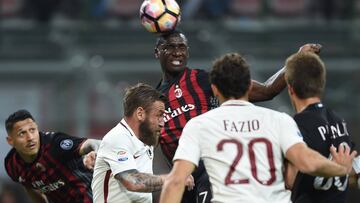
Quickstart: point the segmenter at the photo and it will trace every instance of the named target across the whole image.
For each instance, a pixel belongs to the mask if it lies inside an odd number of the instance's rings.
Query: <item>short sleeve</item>
[[[111,170],[113,174],[117,174],[121,172],[133,169],[137,169],[136,164],[131,148],[132,145],[129,139],[125,138],[127,139],[107,140],[103,140],[103,144],[100,148],[98,152],[98,156],[102,158],[107,164],[109,164]]]
[[[293,119],[285,113],[281,113],[279,122],[280,132],[279,136],[281,151],[282,149],[283,154],[286,154],[287,150],[292,146],[295,144],[299,143],[303,143],[303,140],[302,135],[297,125]]]
[[[68,135],[64,133],[58,132],[56,133],[50,132],[44,134],[44,136],[53,136],[52,142],[54,146],[52,149],[55,153],[57,155],[62,159],[72,159],[75,157],[80,157],[80,155],[79,151],[81,146],[83,142],[87,140],[87,138],[81,138]]]
[[[200,141],[201,125],[196,120],[192,119],[185,126],[179,141],[179,145],[174,156],[173,161],[180,160],[178,159],[189,161],[196,165],[197,166],[201,156]]]

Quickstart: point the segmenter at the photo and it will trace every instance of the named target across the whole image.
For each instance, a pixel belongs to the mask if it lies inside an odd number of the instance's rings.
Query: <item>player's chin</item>
[[[182,63],[177,65],[171,64],[169,64],[168,67],[169,67],[168,70],[171,70],[173,72],[180,72],[184,70],[186,66],[186,65]]]

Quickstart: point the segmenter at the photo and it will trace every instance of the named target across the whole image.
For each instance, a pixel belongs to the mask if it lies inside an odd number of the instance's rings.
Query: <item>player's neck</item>
[[[179,77],[179,75],[180,75],[184,72],[182,71],[176,71],[172,72],[167,71],[163,72],[163,76],[162,80],[163,82],[165,81],[169,81],[174,80],[174,79]]]
[[[249,101],[248,98],[248,94],[245,95],[245,96],[238,98],[230,97],[232,98],[227,98],[225,99],[222,95],[217,97],[219,101],[220,105],[221,104],[227,101],[231,100],[244,101],[248,102]]]
[[[124,117],[124,119],[127,124],[131,129],[134,133],[137,138],[139,138],[139,123],[136,121],[131,117]]]
[[[294,103],[297,114],[298,113],[302,112],[306,107],[312,104],[321,102],[320,98],[318,97],[309,97],[311,98],[301,99],[295,99]]]
[[[22,158],[25,163],[30,163],[34,162],[35,158],[36,160],[37,154],[33,155],[26,155],[19,153],[20,157]]]

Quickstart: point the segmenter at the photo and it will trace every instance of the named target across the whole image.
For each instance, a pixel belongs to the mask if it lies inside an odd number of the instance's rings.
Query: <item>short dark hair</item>
[[[160,35],[159,36],[157,39],[156,43],[156,47],[158,47],[166,42],[169,38],[182,35],[186,38],[185,34],[182,31],[178,30],[172,30],[174,31],[167,32]]]
[[[35,120],[29,111],[25,110],[26,109],[22,109],[15,112],[8,117],[5,122],[5,127],[8,134],[9,134],[13,129],[14,124],[20,121],[22,121],[29,118],[35,121]]]
[[[326,79],[326,71],[325,66],[323,62],[317,54],[311,53],[297,53],[292,55],[286,60],[285,77],[286,82],[293,88],[297,96],[301,99],[305,99],[311,97],[321,97],[323,93],[325,87]]]
[[[131,116],[138,107],[144,108],[146,112],[152,104],[157,101],[160,101],[165,103],[167,101],[165,96],[163,95],[158,91],[149,85],[143,83],[139,83],[127,89],[123,100],[124,114],[126,117]]]
[[[217,59],[213,63],[213,67],[210,73],[210,82],[215,85],[226,99],[231,98],[229,97],[239,98],[245,95],[249,88],[251,80],[250,77],[250,73],[249,66],[241,55],[237,53],[229,53]]]

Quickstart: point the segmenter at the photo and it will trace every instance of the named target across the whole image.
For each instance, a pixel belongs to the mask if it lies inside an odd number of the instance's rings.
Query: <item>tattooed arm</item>
[[[167,175],[156,175],[145,173],[141,173],[134,169],[131,170],[129,170],[121,172],[115,175],[115,178],[121,182],[123,186],[127,188],[127,190],[135,192],[150,192],[162,190],[161,189]]]

